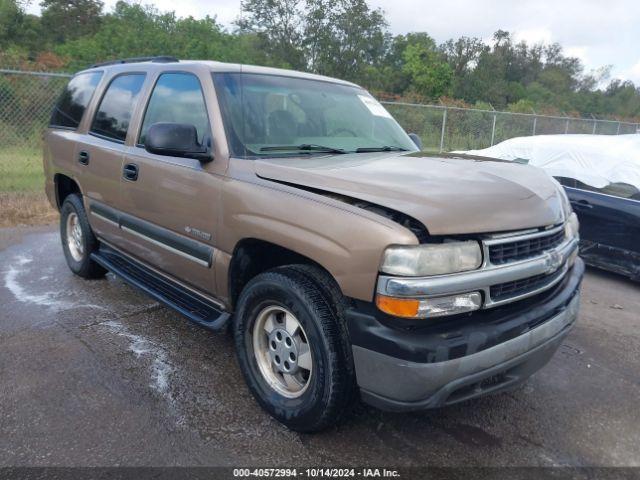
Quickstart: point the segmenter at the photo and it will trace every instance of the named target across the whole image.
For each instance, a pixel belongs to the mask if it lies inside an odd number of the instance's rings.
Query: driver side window
[[[204,98],[199,80],[195,75],[186,73],[166,73],[159,76],[149,100],[145,114],[138,142],[139,146],[144,146],[146,134],[152,124],[163,122],[189,124],[196,126],[198,141],[201,145],[210,135],[209,119],[206,110]]]

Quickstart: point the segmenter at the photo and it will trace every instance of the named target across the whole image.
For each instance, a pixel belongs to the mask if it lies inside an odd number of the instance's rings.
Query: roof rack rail
[[[179,62],[179,59],[171,56],[150,56],[146,57],[136,57],[109,61],[93,64],[88,68],[93,68],[112,65],[145,62],[164,63]]]

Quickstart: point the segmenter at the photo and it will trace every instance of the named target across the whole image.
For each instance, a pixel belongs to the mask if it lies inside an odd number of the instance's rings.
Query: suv
[[[584,265],[577,255],[578,224],[561,186],[542,171],[526,165],[455,155],[429,155],[418,151],[419,138],[407,135],[382,105],[358,85],[322,76],[268,68],[161,57],[96,65],[75,75],[58,101],[45,136],[44,162],[48,199],[59,209],[62,246],[70,270],[84,278],[97,278],[110,271],[202,326],[218,331],[231,327],[241,370],[252,393],[265,410],[294,431],[317,431],[334,424],[357,398],[385,410],[406,411],[438,407],[515,387],[549,360],[576,320]]]

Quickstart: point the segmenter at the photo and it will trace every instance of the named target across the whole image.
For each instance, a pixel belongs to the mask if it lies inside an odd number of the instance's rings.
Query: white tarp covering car
[[[554,177],[572,178],[596,188],[603,188],[611,183],[624,183],[629,184],[640,190],[640,134],[616,135],[573,135],[544,135],[512,138],[486,149],[454,152],[508,160],[519,161],[526,160],[529,164],[542,168]]]

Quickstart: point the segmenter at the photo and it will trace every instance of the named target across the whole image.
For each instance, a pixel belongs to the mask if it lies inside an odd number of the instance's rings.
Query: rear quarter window
[[[76,129],[78,126],[102,76],[102,72],[90,72],[79,74],[72,78],[65,88],[56,105],[52,113],[50,120],[50,126],[54,127]]]

